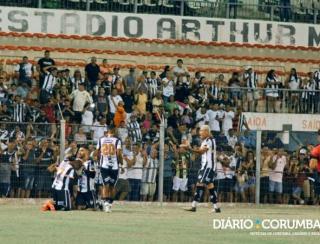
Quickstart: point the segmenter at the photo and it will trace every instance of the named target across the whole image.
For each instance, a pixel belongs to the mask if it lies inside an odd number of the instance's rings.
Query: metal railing
[[[320,21],[319,12],[320,6],[320,2],[317,0],[302,1],[298,0],[291,1],[291,4],[285,4],[281,1],[277,0],[246,0],[229,2],[229,0],[139,0],[45,0],[18,0],[8,1],[0,0],[0,6],[7,6],[39,8],[60,9],[94,11],[100,11],[153,14],[189,16],[228,18],[233,18],[252,19],[278,21],[291,22],[312,23],[316,24]]]

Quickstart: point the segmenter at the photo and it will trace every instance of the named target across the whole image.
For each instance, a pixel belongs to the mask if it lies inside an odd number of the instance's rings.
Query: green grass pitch
[[[144,243],[148,244],[159,243],[181,243],[185,244],[190,243],[196,244],[201,243],[235,243],[239,244],[256,243],[260,244],[267,243],[308,243],[318,243],[320,236],[251,236],[249,231],[235,230],[213,230],[212,223],[214,218],[265,218],[284,218],[301,219],[305,218],[320,219],[320,207],[298,206],[278,206],[262,205],[257,207],[253,205],[238,205],[222,204],[222,214],[211,214],[206,206],[201,206],[195,214],[182,210],[190,204],[165,204],[161,207],[158,203],[148,204],[134,204],[126,203],[122,204],[116,203],[113,208],[113,212],[109,213],[85,211],[55,212],[40,212],[40,202],[12,201],[0,200],[0,244],[17,243],[21,244],[32,243],[41,243],[45,244],[52,243],[86,243],[90,244],[101,243]]]

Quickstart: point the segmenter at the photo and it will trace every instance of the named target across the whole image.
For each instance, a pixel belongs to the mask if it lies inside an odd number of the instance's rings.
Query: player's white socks
[[[212,204],[214,209],[217,209],[218,208],[217,204]]]
[[[196,201],[192,201],[192,207],[195,208],[197,207],[198,202]]]

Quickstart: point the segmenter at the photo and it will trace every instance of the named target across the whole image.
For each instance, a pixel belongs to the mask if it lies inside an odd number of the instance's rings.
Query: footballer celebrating
[[[187,209],[187,211],[196,212],[196,208],[202,197],[205,190],[206,185],[208,189],[210,194],[210,200],[213,206],[212,212],[218,213],[222,211],[218,208],[217,203],[217,193],[214,187],[213,181],[214,179],[216,167],[216,145],[215,141],[211,136],[210,129],[208,125],[203,125],[200,129],[199,133],[202,141],[200,148],[193,148],[189,145],[186,146],[191,150],[196,153],[201,154],[201,168],[198,173],[195,195],[193,200],[191,209]]]
[[[117,181],[118,177],[119,169],[119,165],[122,165],[122,159],[123,161],[122,152],[121,140],[116,137],[114,132],[115,128],[110,127],[105,131],[105,135],[99,139],[96,152],[100,152],[100,157],[101,175],[103,180],[102,195],[102,207],[103,211],[107,212],[111,212],[111,208],[113,200],[115,193],[115,189],[114,187]]]
[[[49,201],[44,204],[42,208],[43,211],[50,210],[55,210],[68,211],[72,208],[70,192],[70,185],[71,181],[75,176],[75,171],[80,170],[82,166],[82,162],[74,159],[71,155],[68,155],[57,167],[54,163],[47,168],[51,173],[56,172],[56,176],[54,180],[52,185],[53,195],[53,201]]]
[[[77,157],[83,164],[83,167],[81,172],[78,178],[78,190],[76,199],[76,203],[78,210],[95,210],[96,208],[96,204],[95,181],[95,176],[96,172],[94,162],[89,157],[89,153],[87,149],[82,147],[79,150]]]

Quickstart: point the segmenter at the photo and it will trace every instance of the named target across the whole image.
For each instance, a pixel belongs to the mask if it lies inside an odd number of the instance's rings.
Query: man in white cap
[[[222,211],[218,208],[217,203],[217,193],[214,186],[213,182],[215,174],[216,168],[216,144],[210,133],[210,127],[207,125],[202,125],[199,132],[202,142],[200,148],[192,148],[189,144],[189,149],[196,153],[201,154],[201,168],[198,173],[195,195],[193,200],[191,209],[187,209],[187,211],[196,212],[196,208],[198,203],[200,202],[202,197],[205,190],[205,185],[208,188],[213,209],[212,208],[212,212],[220,213]]]

